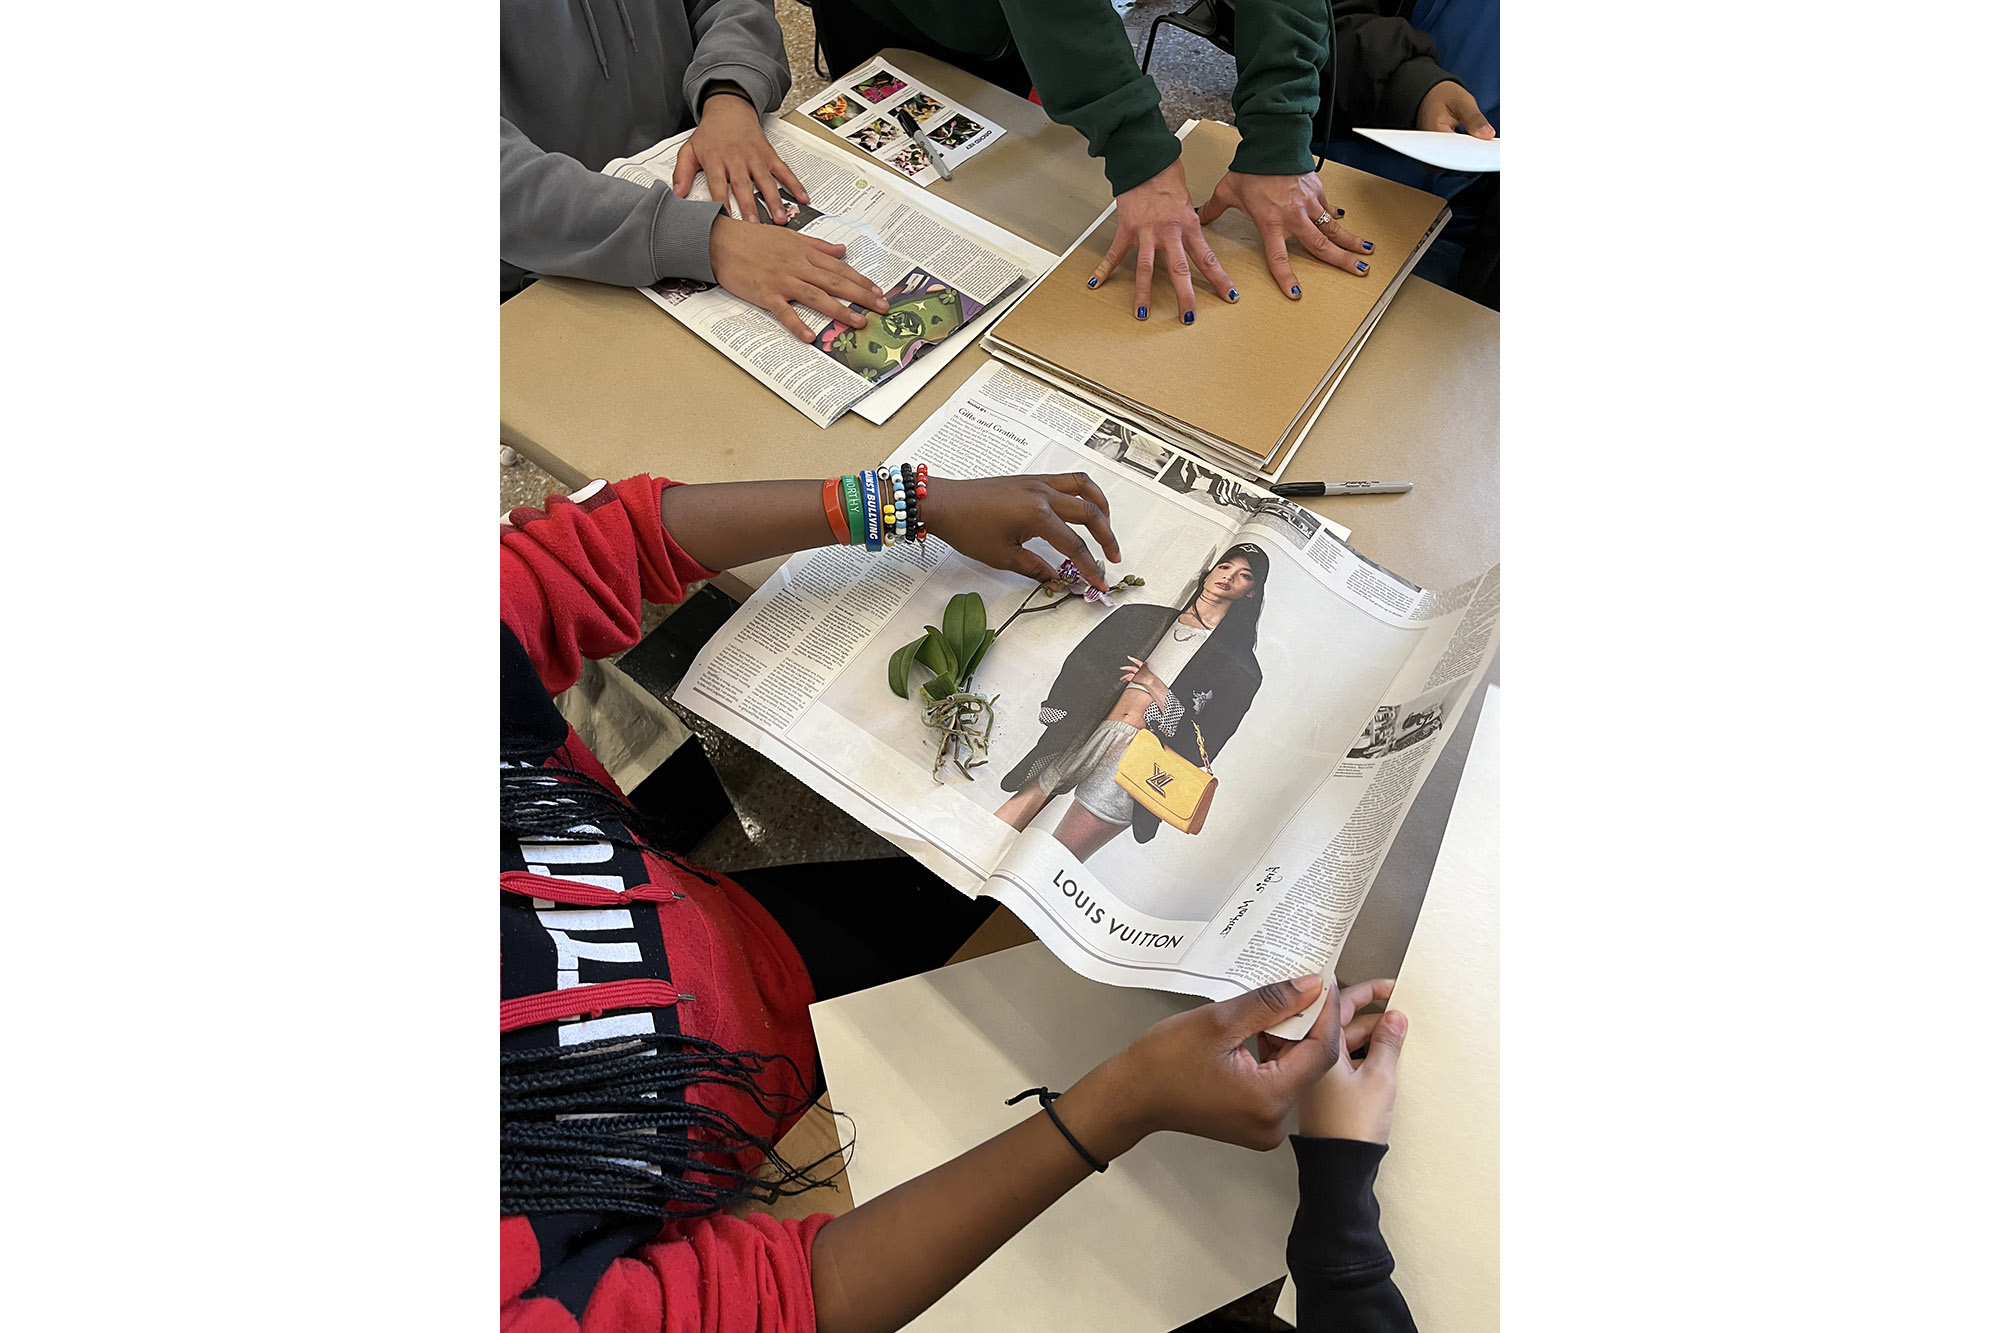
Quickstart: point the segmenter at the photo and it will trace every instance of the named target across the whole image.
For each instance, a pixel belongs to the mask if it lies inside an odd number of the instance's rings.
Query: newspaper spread
[[[982,368],[890,460],[923,460],[943,476],[1087,471],[1107,495],[1124,560],[1108,572],[1145,578],[1103,605],[1076,598],[1009,624],[979,663],[972,687],[993,699],[989,762],[933,776],[939,736],[886,684],[890,654],[941,621],[954,593],[980,592],[994,626],[1042,590],[1019,575],[989,570],[934,539],[881,552],[838,546],[796,556],[760,588],[699,655],[676,692],[677,701],[763,752],[967,893],[998,897],[1073,969],[1095,980],[1223,998],[1268,982],[1331,970],[1391,842],[1498,644],[1499,568],[1444,592],[1418,588],[1360,556],[1337,527],[996,363]],[[1205,825],[1193,836],[1122,810],[1081,740],[1051,755],[1050,737],[1097,736],[1124,689],[1115,643],[1134,624],[1158,636],[1129,655],[1162,662],[1182,726],[1200,726],[1218,785]],[[1236,602],[1215,627],[1216,643],[1187,656],[1195,629],[1176,616],[1239,543],[1251,543],[1267,565],[1255,601]],[[1031,822],[1021,819],[1023,793],[1050,795]],[[1254,604],[1254,618],[1224,643],[1222,630]],[[1132,820],[1105,840],[1106,817]]]
[[[895,66],[879,58],[866,63],[833,87],[804,113],[826,128],[919,184],[929,186],[941,178],[921,145],[910,140],[894,112],[907,112],[948,167],[955,171],[963,162],[1001,137],[1005,131],[933,90]]]
[[[1024,288],[1054,263],[1053,255],[840,149],[824,145],[773,116],[763,126],[774,149],[803,185],[812,202],[803,205],[780,187],[784,226],[847,246],[844,261],[884,289],[890,307],[886,315],[853,307],[868,318],[859,329],[798,304],[791,307],[815,337],[802,343],[772,315],[717,286],[690,279],[667,279],[640,291],[823,428],[863,401],[881,400],[865,415],[879,424],[959,350],[971,344]],[[645,185],[671,180],[685,133],[635,156],[608,163],[604,172]],[[705,173],[696,173],[689,197],[710,199]],[[758,196],[760,218],[771,205]]]

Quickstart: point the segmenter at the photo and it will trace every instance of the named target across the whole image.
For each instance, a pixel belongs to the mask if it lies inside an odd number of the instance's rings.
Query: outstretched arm
[[[554,497],[543,509],[517,508],[502,527],[501,619],[514,631],[552,694],[574,685],[583,659],[608,656],[638,642],[642,602],[678,603],[690,583],[744,563],[831,544],[834,537],[821,500],[821,481],[767,481],[686,486],[638,476],[613,485],[598,481],[569,497]],[[1072,523],[1084,527],[1113,561],[1120,557],[1105,495],[1084,473],[957,480],[932,477],[922,512],[929,529],[963,555],[1046,582],[1055,571],[1025,544],[1040,537],[1071,558],[1098,588],[1106,586],[1101,567]]]
[[[1003,1243],[1092,1172],[1047,1114],[1037,1112],[1013,1129],[825,1225],[812,1251],[814,1299],[819,1333],[869,1333],[901,1327],[935,1302]],[[1328,1005],[1308,1037],[1273,1060],[1260,1062],[1243,1047],[1252,1035],[1307,1007],[1320,991],[1314,976],[1188,1011],[1157,1024],[1124,1052],[1092,1071],[1054,1105],[1064,1124],[1099,1161],[1108,1163],[1152,1132],[1175,1130],[1267,1151],[1283,1139],[1283,1119],[1296,1096],[1330,1068],[1338,1041],[1337,1006]]]
[[[1317,259],[1356,275],[1366,275],[1372,246],[1335,221],[1344,214],[1329,201],[1313,166],[1311,143],[1321,102],[1321,71],[1331,60],[1325,0],[1243,0],[1238,9],[1236,52],[1238,76],[1233,100],[1242,141],[1229,169],[1198,216],[1205,225],[1233,207],[1251,217],[1263,243],[1268,271],[1282,293],[1295,300],[1303,297],[1303,288],[1287,252],[1288,237]]]
[[[1085,473],[1037,477],[1020,476],[961,480],[932,477],[920,512],[929,531],[972,559],[1043,581],[1055,578],[1055,569],[1024,546],[1038,537],[1072,559],[1098,589],[1107,587],[1102,568],[1071,524],[1084,526],[1112,561],[1120,554],[1109,522],[1109,501]],[[713,484],[670,489],[661,495],[661,520],[684,551],[711,568],[722,569],[832,543],[832,531],[823,511],[820,481],[774,481]]]

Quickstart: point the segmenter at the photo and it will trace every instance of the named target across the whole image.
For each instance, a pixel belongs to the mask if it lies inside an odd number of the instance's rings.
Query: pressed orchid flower
[[[938,778],[949,761],[966,777],[985,761],[994,720],[994,696],[973,692],[971,678],[1000,634],[1021,615],[1053,610],[1073,596],[1110,606],[1109,593],[1092,588],[1072,559],[1064,561],[1053,579],[1039,586],[1043,594],[1058,601],[1030,609],[1033,591],[997,629],[988,629],[983,597],[970,593],[955,595],[947,605],[942,626],[925,626],[926,635],[905,645],[891,657],[888,667],[889,686],[900,697],[909,698],[910,672],[920,664],[933,675],[921,688],[920,710],[924,725],[942,733],[933,775]],[[1128,573],[1110,591],[1144,586],[1144,578]]]
[[[1056,578],[1042,585],[1043,594],[1051,597],[1065,594],[1080,595],[1088,602],[1112,605],[1110,593],[1129,587],[1144,586],[1144,579],[1134,574],[1128,574],[1105,591],[1100,591],[1089,583],[1072,559],[1065,559],[1058,569]]]

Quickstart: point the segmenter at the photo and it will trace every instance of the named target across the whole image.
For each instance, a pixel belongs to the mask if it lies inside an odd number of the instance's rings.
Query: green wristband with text
[[[848,545],[861,545],[865,543],[866,525],[866,513],[859,477],[852,475],[846,475],[841,478],[841,493],[849,530]]]

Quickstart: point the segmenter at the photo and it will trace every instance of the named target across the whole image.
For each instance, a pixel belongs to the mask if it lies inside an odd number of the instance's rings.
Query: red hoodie
[[[816,1059],[806,1010],[814,995],[796,948],[764,910],[727,876],[694,873],[616,843],[539,842],[502,837],[502,1042],[507,1049],[560,1044],[629,1032],[676,1032],[713,1040],[728,1049],[789,1057],[810,1084]],[[502,1330],[588,1330],[592,1333],[777,1333],[815,1328],[809,1251],[826,1214],[800,1221],[715,1216],[661,1226],[613,1216],[575,1213],[502,1217]],[[556,711],[549,697],[575,683],[583,657],[604,657],[638,642],[642,601],[678,603],[690,582],[712,576],[674,543],[661,524],[659,498],[668,481],[638,477],[512,512],[501,529],[502,749],[536,764],[557,760],[616,790],[609,776]],[[789,1126],[734,1089],[697,1085],[688,1100],[725,1111],[753,1135],[778,1138]],[[766,1091],[782,1098],[799,1092],[782,1064],[766,1072]],[[745,1170],[755,1166],[755,1153],[733,1159]]]

